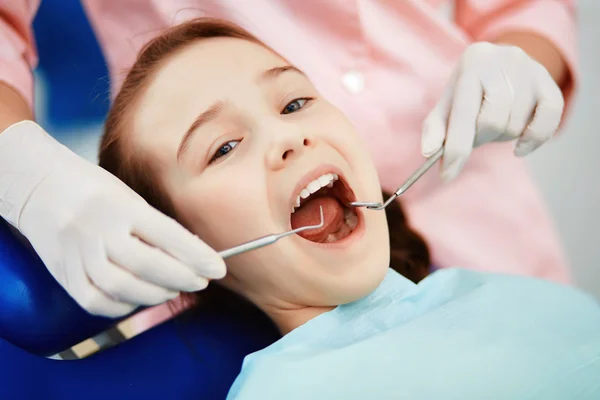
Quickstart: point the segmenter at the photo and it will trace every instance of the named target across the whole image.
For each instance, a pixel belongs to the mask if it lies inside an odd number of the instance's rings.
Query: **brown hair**
[[[196,40],[220,37],[239,38],[264,45],[249,33],[234,25],[218,20],[200,18],[172,27],[151,41],[142,49],[122,85],[107,116],[104,134],[100,145],[99,160],[100,166],[113,174],[139,194],[152,206],[175,219],[176,214],[173,204],[155,177],[152,163],[140,156],[135,156],[131,146],[128,146],[127,121],[136,103],[161,63],[168,57]],[[414,282],[418,282],[429,274],[430,258],[428,247],[422,237],[411,228],[399,202],[395,202],[386,209],[390,238],[391,252],[390,267]],[[200,307],[218,311],[226,311],[244,315],[254,315],[253,306],[235,294],[218,285],[210,285],[207,289],[193,295],[193,302]]]

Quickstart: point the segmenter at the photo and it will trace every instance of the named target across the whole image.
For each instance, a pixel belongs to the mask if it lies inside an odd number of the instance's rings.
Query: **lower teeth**
[[[344,222],[338,231],[330,234],[325,238],[324,243],[330,243],[338,241],[343,239],[350,235],[357,225],[358,223],[358,216],[353,210],[349,208],[344,208]]]

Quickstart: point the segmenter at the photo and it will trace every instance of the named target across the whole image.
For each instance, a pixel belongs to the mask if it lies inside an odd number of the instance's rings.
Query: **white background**
[[[527,159],[551,209],[569,257],[578,285],[600,296],[600,130],[596,124],[600,119],[600,106],[597,102],[600,95],[600,0],[579,0],[579,36],[581,79],[579,92],[571,114],[559,138],[539,150]]]

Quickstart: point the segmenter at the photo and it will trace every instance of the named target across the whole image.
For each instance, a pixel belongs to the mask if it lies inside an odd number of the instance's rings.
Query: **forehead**
[[[200,39],[184,47],[166,59],[153,78],[151,86],[159,87],[176,82],[189,82],[190,75],[194,76],[195,80],[214,80],[234,73],[238,76],[246,76],[253,75],[257,69],[268,67],[273,63],[282,62],[282,58],[262,45],[242,39],[224,37],[220,38]]]
[[[262,45],[241,39],[233,38],[209,38],[196,41],[178,51],[166,59],[154,74],[151,81],[138,102],[134,115],[134,140],[142,145],[148,141],[146,135],[151,134],[153,143],[159,142],[165,145],[177,136],[181,137],[193,119],[216,101],[227,100],[233,96],[240,97],[249,96],[256,83],[256,78],[265,70],[286,64],[282,58]]]

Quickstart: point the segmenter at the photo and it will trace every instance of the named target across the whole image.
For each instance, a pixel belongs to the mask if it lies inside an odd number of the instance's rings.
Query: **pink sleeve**
[[[37,63],[37,57],[31,25],[39,4],[39,0],[9,0],[0,2],[0,80],[16,89],[31,107],[33,103],[33,78],[32,71]]]
[[[456,23],[462,28],[476,41],[492,41],[505,32],[531,32],[539,35],[550,41],[558,49],[567,65],[571,78],[568,85],[564,89],[565,102],[569,104],[578,82],[578,71],[577,36],[575,10],[576,9],[575,0],[457,0],[456,15]]]

